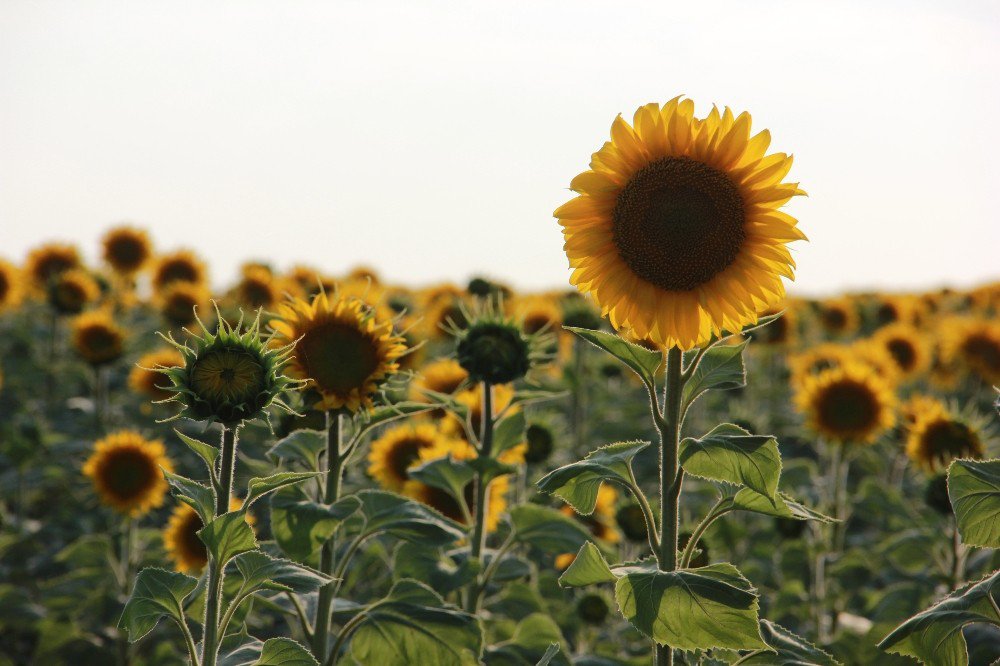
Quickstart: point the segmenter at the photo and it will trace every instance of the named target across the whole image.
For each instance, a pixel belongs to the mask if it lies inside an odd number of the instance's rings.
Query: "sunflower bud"
[[[589,302],[580,298],[566,299],[563,314],[563,322],[565,326],[594,330],[598,330],[602,327],[603,321],[597,309]]]
[[[925,486],[924,495],[924,502],[931,508],[944,515],[950,515],[953,511],[948,493],[946,474],[939,474],[930,478]]]
[[[576,609],[579,617],[586,623],[596,625],[602,624],[606,619],[609,612],[609,606],[605,598],[598,594],[591,593],[583,596],[578,600]]]
[[[647,527],[642,510],[638,503],[634,502],[630,502],[622,505],[618,509],[615,516],[615,520],[625,536],[629,541],[638,543],[647,541]]]
[[[548,459],[552,452],[554,443],[554,437],[552,431],[544,425],[538,424],[532,424],[527,427],[526,432],[527,449],[525,453],[525,458],[526,462],[535,464],[543,462]]]
[[[469,328],[460,337],[457,350],[458,363],[468,372],[471,379],[496,384],[508,383],[524,377],[531,368],[531,350],[529,342],[514,323],[501,320],[485,319],[472,322]]]

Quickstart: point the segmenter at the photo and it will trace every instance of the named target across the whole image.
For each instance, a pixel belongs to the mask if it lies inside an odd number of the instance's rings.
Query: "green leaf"
[[[588,541],[581,548],[574,560],[558,579],[560,585],[566,587],[583,587],[599,583],[612,582],[617,579],[607,562],[596,545]]]
[[[267,453],[281,459],[301,462],[314,470],[318,469],[318,455],[326,449],[326,432],[314,430],[300,429],[293,432],[279,441]]]
[[[483,650],[482,628],[477,618],[445,603],[433,590],[419,582],[411,580],[402,580],[395,584],[386,598],[370,606],[363,612],[364,616],[350,640],[351,656],[360,664],[433,664],[441,666],[473,666],[478,664]]]
[[[964,666],[969,663],[968,650],[962,630],[968,624],[981,623],[1000,624],[1000,570],[975,583],[965,586],[951,593],[940,602],[908,619],[882,640],[878,647],[884,651],[913,657],[931,666]]]
[[[296,561],[307,561],[332,536],[342,523],[360,508],[360,501],[353,496],[348,496],[331,505],[321,504],[307,499],[297,487],[287,487],[277,491],[271,499],[271,529],[273,537],[285,554]]]
[[[207,523],[214,517],[215,505],[215,495],[213,491],[199,483],[185,477],[168,472],[164,469],[163,473],[165,478],[172,489],[172,493],[176,499],[189,505],[197,512],[203,523]]]
[[[412,467],[406,471],[410,477],[433,487],[446,491],[457,500],[464,502],[464,489],[475,478],[476,472],[467,462],[454,459],[450,454],[444,457],[426,462],[416,467]]]
[[[784,311],[774,313],[763,317],[759,317],[756,323],[745,326],[738,332],[742,335],[745,335],[762,328],[772,323],[784,315]]]
[[[601,484],[606,481],[614,481],[628,485],[632,477],[631,462],[636,455],[651,443],[640,441],[629,441],[611,444],[593,451],[582,460],[559,468],[551,472],[535,484],[544,492],[554,494],[561,498],[581,514],[588,515],[594,511]]]
[[[477,457],[467,461],[468,465],[479,474],[484,483],[488,483],[500,476],[512,474],[517,472],[517,467],[513,465],[502,462],[495,458],[489,457]]]
[[[550,664],[558,653],[563,637],[558,624],[545,613],[533,613],[522,619],[517,625],[510,639],[489,647],[483,662],[488,666],[519,666],[531,664]],[[568,660],[563,657],[556,663],[569,664]]]
[[[190,437],[175,429],[175,432],[181,440],[184,443],[204,461],[210,473],[214,475],[215,466],[220,450],[217,446],[213,446],[196,439]]]
[[[255,662],[253,666],[318,666],[318,662],[306,648],[292,639],[286,638],[271,638],[264,642],[259,659]]]
[[[235,557],[233,561],[244,581],[246,590],[265,589],[303,593],[313,592],[334,579],[330,576],[291,561],[272,557],[260,551],[250,551]]]
[[[368,414],[366,419],[361,425],[354,439],[359,439],[372,430],[377,427],[402,418],[434,409],[435,405],[422,402],[404,401],[398,403],[377,407]]]
[[[525,441],[525,431],[526,425],[525,416],[523,411],[519,411],[502,418],[495,426],[493,436],[493,442],[492,446],[494,454],[498,454],[516,446]]]
[[[736,345],[717,345],[709,349],[703,356],[696,370],[685,384],[682,397],[683,412],[707,390],[727,390],[746,386],[746,371],[742,353],[750,341],[745,341]]]
[[[765,651],[743,658],[739,664],[759,666],[841,666],[830,655],[804,639],[781,626],[766,620],[760,620],[760,626],[764,641],[777,653],[777,657],[772,651]]]
[[[826,523],[836,522],[835,519],[808,508],[794,500],[786,494],[780,491],[775,494],[773,500],[749,488],[742,488],[732,499],[734,509],[749,511],[771,516],[801,520],[811,520]]]
[[[256,538],[252,529],[246,522],[246,513],[243,509],[224,514],[207,523],[197,534],[205,544],[217,567],[224,567],[233,557],[257,548]]]
[[[282,472],[266,477],[251,478],[248,484],[248,492],[243,507],[248,508],[257,500],[265,495],[281,488],[299,483],[306,480],[318,477],[320,473],[310,472],[306,473],[290,472]]]
[[[533,404],[567,396],[569,392],[563,391],[537,390],[532,390],[519,389],[515,393],[508,406]]]
[[[515,540],[528,544],[544,552],[558,554],[577,551],[589,540],[590,534],[578,521],[553,508],[534,504],[524,504],[513,507],[510,512]]]
[[[263,642],[247,633],[244,626],[239,633],[227,634],[220,643],[218,666],[255,666],[263,650]]]
[[[615,357],[631,369],[648,385],[655,385],[655,377],[658,369],[663,362],[663,354],[658,351],[653,351],[629,342],[614,334],[575,327],[564,327],[564,329],[570,331],[593,345],[598,347]]]
[[[127,631],[130,642],[135,642],[151,631],[163,616],[168,616],[182,622],[184,615],[183,603],[185,599],[197,586],[197,579],[187,575],[156,568],[146,568],[139,572],[132,592],[123,610],[118,626]]]
[[[962,540],[967,545],[991,548],[1000,548],[1000,459],[982,461],[970,460],[955,460],[949,468],[948,479],[948,491]]]
[[[364,537],[380,533],[387,533],[401,539],[418,541],[430,546],[438,545],[443,546],[465,537],[465,530],[460,524],[447,518],[428,506],[409,498],[385,491],[375,490],[363,490],[354,495],[361,503],[361,512],[365,519],[365,526],[362,533]]]
[[[536,666],[549,666],[560,652],[560,645],[553,643],[548,647],[540,660],[536,664]]]
[[[743,650],[769,649],[762,639],[759,627],[757,596],[753,587],[733,565],[727,563],[715,564],[705,567],[665,572],[658,570],[655,561],[649,560],[637,564],[614,567],[614,574],[619,577],[615,587],[616,599],[623,614],[638,630],[658,643],[685,650],[720,648]]]
[[[745,486],[772,499],[775,495],[781,472],[781,459],[776,440],[769,436],[755,436],[732,424],[721,424],[700,439],[686,437],[680,444],[679,458],[680,464],[686,472],[702,478]]]
[[[439,547],[427,547],[418,543],[404,541],[399,543],[394,554],[392,572],[394,580],[409,578],[424,581],[441,594],[447,594],[470,583],[480,569],[473,566],[467,558],[457,565],[451,557],[442,556]]]

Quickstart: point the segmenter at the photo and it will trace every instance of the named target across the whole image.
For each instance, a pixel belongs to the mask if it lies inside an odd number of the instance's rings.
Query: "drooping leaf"
[[[749,511],[771,516],[801,520],[810,520],[827,523],[834,522],[834,519],[804,506],[796,501],[786,494],[780,491],[775,494],[773,500],[749,488],[742,488],[732,499],[734,509]]]
[[[181,440],[184,443],[205,462],[210,474],[214,472],[215,466],[220,450],[218,446],[214,446],[193,438],[175,429],[175,432]]]
[[[395,584],[386,598],[363,610],[364,617],[350,639],[351,656],[360,664],[433,664],[443,666],[473,666],[478,664],[483,651],[482,627],[476,617],[445,603],[433,590],[421,583],[411,580],[401,580]]]
[[[513,507],[510,511],[515,540],[528,544],[545,552],[558,554],[576,551],[590,539],[590,534],[579,522],[555,509],[535,504],[524,504]]]
[[[303,481],[318,477],[319,473],[280,472],[263,478],[251,478],[248,483],[247,496],[242,507],[248,508],[257,500],[264,496],[281,488],[299,483]]]
[[[210,489],[197,482],[187,478],[164,470],[163,475],[172,489],[172,493],[176,499],[190,506],[197,512],[203,523],[207,523],[214,517],[215,505],[215,493]]]
[[[518,468],[513,465],[502,462],[496,458],[480,456],[467,461],[468,465],[479,474],[481,480],[485,483],[489,483],[498,477],[516,473]]]
[[[495,426],[493,434],[493,453],[498,454],[516,446],[524,441],[526,424],[524,412],[520,411],[508,415],[498,421]]]
[[[118,625],[127,631],[130,642],[135,642],[151,631],[162,618],[168,616],[182,622],[184,615],[183,605],[185,598],[197,587],[197,579],[187,575],[156,568],[146,568],[139,572],[132,592],[125,606]]]
[[[419,543],[403,541],[397,547],[394,554],[392,572],[395,580],[410,578],[424,581],[441,594],[448,594],[470,583],[481,568],[473,566],[468,558],[456,564],[452,558],[442,555],[440,548],[425,546]]]
[[[387,533],[398,538],[418,541],[427,545],[448,545],[465,536],[465,530],[460,524],[447,518],[432,508],[414,500],[389,492],[377,490],[363,490],[354,495],[361,503],[360,510],[365,520],[364,535]]]
[[[333,580],[331,576],[288,560],[272,557],[260,551],[250,551],[235,557],[233,561],[244,581],[244,585],[247,590],[265,589],[303,593],[311,592]]]
[[[708,350],[703,356],[698,366],[683,388],[682,407],[684,411],[707,390],[728,390],[745,386],[746,380],[746,371],[743,357],[743,353],[749,341],[745,341],[736,345],[717,345]]]
[[[598,548],[594,543],[588,541],[581,548],[574,560],[559,578],[559,585],[566,587],[583,587],[595,584],[615,581],[617,578]]]
[[[246,522],[246,513],[243,509],[224,514],[208,522],[197,534],[207,548],[217,566],[224,567],[233,557],[257,548],[256,538],[252,529]]]
[[[464,489],[475,478],[476,472],[466,461],[456,460],[450,454],[445,457],[429,461],[407,470],[408,476],[431,486],[445,491],[458,500],[464,501]]]
[[[629,441],[611,444],[593,451],[582,460],[559,468],[551,472],[535,484],[544,492],[555,494],[566,502],[581,514],[588,515],[594,511],[600,487],[606,480],[627,484],[632,477],[631,462],[636,455],[651,443],[640,441]]]
[[[699,477],[748,487],[772,499],[776,493],[781,472],[781,459],[776,440],[769,436],[755,436],[732,424],[721,424],[700,439],[686,437],[680,444],[679,458],[680,464],[685,471]]]
[[[1000,570],[977,582],[963,587],[951,593],[940,602],[908,619],[882,640],[878,647],[884,651],[913,657],[931,666],[964,666],[969,663],[968,649],[962,630],[967,625],[977,623],[1000,624]]]
[[[663,354],[658,351],[653,351],[629,342],[614,334],[582,328],[569,327],[564,328],[615,357],[631,369],[648,385],[654,385],[656,373],[663,361]]]
[[[348,496],[331,505],[322,504],[309,500],[295,487],[288,487],[277,491],[271,499],[271,528],[272,534],[284,553],[296,561],[307,561],[330,538],[342,523],[360,508],[360,502],[353,496]]]
[[[278,441],[267,453],[284,460],[295,461],[303,463],[313,470],[319,469],[317,462],[319,454],[326,449],[326,432],[314,430],[299,429]]]
[[[319,666],[317,661],[306,648],[294,640],[287,638],[271,638],[264,642],[259,659],[255,662],[253,666]]]
[[[948,475],[948,491],[962,540],[967,545],[991,548],[1000,548],[1000,459],[992,460],[956,460],[950,465]]]
[[[801,637],[781,626],[766,620],[760,620],[761,632],[765,642],[777,653],[763,650],[757,653],[743,658],[740,664],[751,664],[755,666],[841,666],[827,653]]]

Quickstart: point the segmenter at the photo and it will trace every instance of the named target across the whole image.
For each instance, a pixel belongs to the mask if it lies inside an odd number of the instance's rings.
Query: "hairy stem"
[[[202,656],[202,666],[216,666],[221,636],[219,635],[224,569],[223,563],[216,562],[209,552],[207,591]],[[215,516],[216,518],[228,512],[230,498],[232,493],[233,475],[237,442],[238,427],[223,426],[218,485],[216,489]]]
[[[342,429],[342,414],[327,411],[326,481],[323,500],[326,505],[332,504],[340,498],[340,490],[343,462],[341,449]],[[321,662],[326,658],[330,629],[331,613],[336,586],[332,582],[320,588],[317,602],[312,645],[314,658]],[[322,546],[320,565],[320,572],[331,576],[334,569],[335,542],[332,536]]]
[[[485,546],[486,536],[486,528],[485,524],[487,515],[488,491],[489,482],[484,482],[481,472],[477,472],[475,480],[475,516],[472,539],[470,543],[470,555],[472,559],[479,559]],[[493,385],[488,382],[482,382],[483,397],[481,414],[479,458],[490,458],[492,452],[493,429],[494,423],[493,398]],[[469,612],[474,613],[478,610],[480,590],[478,577],[470,585],[468,593],[467,608]]]

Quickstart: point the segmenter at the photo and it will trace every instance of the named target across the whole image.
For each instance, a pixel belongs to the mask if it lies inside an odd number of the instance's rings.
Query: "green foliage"
[[[215,467],[220,451],[219,446],[213,446],[194,438],[188,436],[178,430],[174,431],[184,444],[204,461],[207,468],[211,474]]]
[[[594,511],[600,486],[607,481],[629,486],[634,478],[631,467],[632,461],[637,454],[649,446],[649,442],[635,441],[627,441],[608,445],[591,452],[583,460],[566,465],[551,472],[537,482],[538,487],[545,492],[554,494],[565,501],[581,514],[588,515]]]
[[[247,509],[257,500],[264,496],[281,488],[299,483],[309,479],[315,478],[320,475],[316,473],[281,472],[264,478],[253,478],[248,482],[247,495],[242,508]]]
[[[544,552],[557,554],[575,551],[588,540],[589,534],[579,523],[555,509],[535,504],[524,504],[512,508],[510,512],[514,537],[517,541],[527,544]]]
[[[215,507],[215,495],[212,490],[197,482],[179,475],[164,471],[163,473],[171,488],[173,495],[179,500],[190,506],[197,512],[203,523],[207,523],[213,519]]]
[[[600,331],[571,327],[563,327],[593,345],[603,350],[620,361],[636,373],[645,384],[649,386],[655,385],[655,375],[663,360],[663,354],[658,351],[653,351],[627,341],[616,335]]]
[[[680,444],[679,458],[680,464],[687,473],[707,479],[745,486],[769,498],[774,498],[781,472],[781,459],[776,440],[769,436],[755,436],[732,424],[721,424],[700,439],[686,438]]]
[[[312,592],[334,579],[330,576],[291,561],[272,557],[260,551],[250,551],[236,557],[232,560],[243,580],[244,587],[249,591],[261,589],[302,593]]]
[[[760,625],[762,635],[765,642],[770,646],[771,650],[767,651],[763,650],[750,656],[745,657],[740,663],[756,666],[841,666],[830,655],[803,638],[781,626],[766,620],[761,620]]]
[[[271,498],[271,530],[275,540],[285,554],[297,561],[304,562],[310,559],[319,549],[324,542],[331,537],[347,518],[351,517],[362,505],[356,497],[348,496],[331,505],[326,505],[307,499],[300,489],[293,487],[287,487],[277,491]]]
[[[257,548],[256,538],[252,529],[246,522],[246,511],[240,510],[224,514],[207,523],[202,529],[197,532],[198,537],[204,542],[216,566],[221,569],[234,557]]]
[[[118,626],[127,631],[130,642],[136,642],[151,631],[163,617],[169,617],[181,623],[184,619],[184,601],[198,585],[197,579],[187,575],[156,568],[146,568],[138,574],[131,594],[124,608]]]
[[[384,533],[401,539],[418,541],[427,545],[448,545],[465,536],[465,530],[457,523],[447,518],[428,506],[412,499],[384,491],[372,490],[363,490],[354,495],[360,502],[360,513],[365,523],[360,534],[365,537]]]
[[[971,460],[955,460],[949,468],[948,479],[948,492],[963,541],[968,545],[992,548],[1000,548],[1000,459],[983,461]]]
[[[683,388],[682,401],[682,415],[700,397],[710,390],[729,390],[746,386],[746,369],[744,361],[744,352],[750,341],[745,341],[736,345],[715,345],[704,353],[697,367]]]

